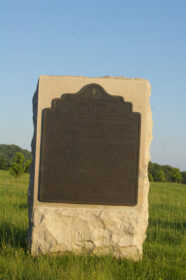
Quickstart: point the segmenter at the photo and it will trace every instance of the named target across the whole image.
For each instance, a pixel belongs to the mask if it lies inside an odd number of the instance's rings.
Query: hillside
[[[13,160],[13,158],[17,152],[22,152],[20,153],[24,154],[25,160],[31,159],[31,152],[28,151],[28,150],[20,148],[19,146],[14,145],[10,145],[0,144],[0,158],[1,160],[4,159],[5,164],[9,166],[11,161]]]

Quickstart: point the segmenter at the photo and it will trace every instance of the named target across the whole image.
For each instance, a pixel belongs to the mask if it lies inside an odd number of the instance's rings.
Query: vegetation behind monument
[[[5,145],[1,144],[0,147],[0,169],[5,170],[9,170],[12,176],[13,175],[16,177],[18,177],[24,173],[28,173],[29,172],[29,168],[31,161],[31,154],[30,152],[15,145]]]
[[[149,174],[149,179],[150,181],[161,182],[170,182],[181,183],[186,184],[186,171],[181,172],[179,169],[180,168],[174,168],[168,165],[160,165],[156,163],[149,162],[148,172]]]
[[[10,145],[0,144],[0,169],[4,170],[8,170],[17,152],[22,153],[24,155],[25,161],[27,161],[31,159],[31,152],[25,149],[23,149],[18,146],[14,145]]]

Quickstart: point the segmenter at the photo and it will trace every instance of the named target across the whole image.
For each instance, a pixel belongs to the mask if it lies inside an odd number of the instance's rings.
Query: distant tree
[[[177,168],[173,168],[172,178],[173,182],[177,182],[175,183],[181,182],[182,178],[182,176],[180,170]]]
[[[154,167],[154,163],[153,163],[150,161],[149,160],[148,169],[149,173],[152,174],[153,172]]]
[[[154,181],[154,179],[151,173],[149,171],[148,175],[149,181],[152,182]]]
[[[25,162],[25,167],[24,172],[27,173],[29,172],[30,165],[32,160],[30,159]]]
[[[25,170],[24,161],[24,155],[22,154],[23,153],[17,152],[10,166],[9,171],[10,169],[10,174],[16,177],[18,177],[23,174],[24,170]]]
[[[172,182],[173,180],[173,176],[174,170],[173,172],[173,167],[172,167],[168,165],[164,165],[163,167],[162,165],[163,172],[164,170],[165,180],[167,182]]]
[[[0,157],[0,169],[4,170],[8,169],[8,166],[4,158],[5,157]]]
[[[149,162],[148,169],[148,173],[151,174],[149,178],[151,180],[153,176],[154,181],[158,181],[157,178],[157,171],[158,171],[160,167],[161,166],[155,163]]]
[[[163,169],[160,168],[157,172],[156,177],[156,181],[160,182],[164,182],[165,181],[165,177]]]
[[[184,172],[181,172],[182,178],[182,183],[185,184],[186,184],[186,171],[182,171]]]

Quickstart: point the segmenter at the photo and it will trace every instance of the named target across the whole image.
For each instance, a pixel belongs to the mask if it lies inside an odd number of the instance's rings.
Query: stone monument
[[[128,79],[120,77],[109,77],[95,78],[60,76],[40,76],[33,100],[33,109],[34,131],[32,143],[32,162],[28,195],[29,209],[29,244],[32,255],[51,253],[64,253],[70,251],[76,253],[86,253],[96,255],[110,255],[135,259],[142,258],[142,246],[145,238],[148,221],[148,191],[149,187],[148,172],[149,153],[152,136],[152,120],[149,100],[150,94],[150,85],[148,81],[140,79]]]

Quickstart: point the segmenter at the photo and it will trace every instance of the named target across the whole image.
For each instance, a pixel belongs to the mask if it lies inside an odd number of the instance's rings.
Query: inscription
[[[85,87],[76,94],[65,94],[59,99],[52,100],[52,108],[43,110],[40,170],[39,193],[39,200],[45,202],[83,203],[90,204],[131,205],[136,205],[137,201],[139,157],[140,127],[141,117],[139,113],[132,112],[132,104],[128,102],[124,102],[123,98],[107,94],[99,85],[93,84]]]

